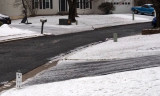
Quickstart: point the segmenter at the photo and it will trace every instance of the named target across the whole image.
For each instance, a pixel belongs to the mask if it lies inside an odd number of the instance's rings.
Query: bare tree
[[[157,25],[156,26],[160,28],[160,0],[150,0],[153,4],[156,14],[157,21]]]
[[[77,0],[68,0],[69,8],[69,14],[68,19],[72,20],[70,21],[72,22],[76,22],[75,16],[76,18],[77,14]]]
[[[29,13],[31,16],[35,16],[37,13],[38,8],[34,8],[33,1],[34,0],[24,0],[25,7],[26,7],[29,12]],[[14,6],[16,7],[17,6],[22,6],[23,2],[22,4],[22,0],[15,0]]]

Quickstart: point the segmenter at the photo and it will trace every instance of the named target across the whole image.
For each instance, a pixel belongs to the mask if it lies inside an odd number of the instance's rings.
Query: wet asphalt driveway
[[[56,66],[51,68],[50,69],[43,72],[32,78],[35,78],[30,80],[29,80],[23,85],[29,85],[40,84],[52,82],[67,80],[72,79],[84,77],[97,76],[105,75],[110,74],[127,71],[137,70],[147,68],[156,67],[160,66],[160,55],[155,55],[153,56],[148,56],[136,58],[131,58],[119,60],[104,61],[86,62],[75,62],[65,63],[67,62],[60,63]]]

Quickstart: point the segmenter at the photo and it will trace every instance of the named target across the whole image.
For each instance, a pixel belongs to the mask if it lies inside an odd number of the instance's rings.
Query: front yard
[[[68,26],[58,25],[59,23],[59,18],[67,18],[67,16],[43,16],[31,17],[27,20],[33,24],[25,25],[27,24],[20,24],[21,20],[22,19],[17,20],[13,20],[11,25],[4,25],[1,27],[0,28],[0,37],[1,37],[0,41],[10,40],[14,39],[28,38],[40,36],[44,36],[40,34],[41,32],[41,24],[40,20],[41,18],[45,18],[47,19],[47,23],[45,23],[44,28],[44,34],[47,35],[58,35],[74,33],[90,30],[93,30],[97,28],[113,26],[120,25],[137,23],[146,22],[150,22],[153,18],[153,16],[137,15],[135,15],[135,19],[133,22],[132,18],[132,14],[112,14],[110,15],[79,15],[81,16],[77,17],[78,23],[78,25],[73,24],[73,25]]]

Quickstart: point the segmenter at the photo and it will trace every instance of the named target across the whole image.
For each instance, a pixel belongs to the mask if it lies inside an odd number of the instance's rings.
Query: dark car
[[[136,6],[131,8],[132,11],[136,14],[140,13],[141,14],[147,14],[154,15],[154,11],[153,4],[146,4],[142,6]]]
[[[156,27],[157,23],[157,20],[155,16],[152,21],[152,26],[155,27]]]
[[[4,24],[11,24],[11,20],[9,16],[4,15],[0,14],[0,22],[2,22]]]

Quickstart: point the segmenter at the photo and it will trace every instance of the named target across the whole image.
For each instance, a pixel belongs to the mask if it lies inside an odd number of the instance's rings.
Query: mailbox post
[[[42,22],[41,33],[42,35],[43,33],[44,22],[45,24],[47,21],[47,19],[40,19],[40,22]]]

